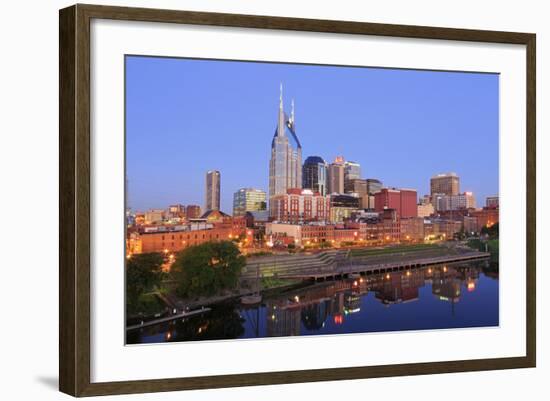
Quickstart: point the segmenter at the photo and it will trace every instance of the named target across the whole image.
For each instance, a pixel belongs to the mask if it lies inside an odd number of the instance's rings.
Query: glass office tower
[[[233,216],[244,216],[246,212],[261,211],[266,210],[266,193],[262,190],[251,188],[242,188],[234,193],[233,202]]]
[[[304,163],[302,171],[303,178],[302,179],[303,188],[310,189],[315,192],[317,192],[323,196],[327,195],[327,174],[328,166],[324,159],[318,156],[309,156]]]
[[[292,105],[290,117],[284,112],[283,103],[283,93],[281,84],[280,100],[277,127],[271,145],[271,155],[269,171],[269,199],[276,195],[286,194],[288,189],[293,188],[302,188],[302,152],[301,145],[295,132],[294,101]]]

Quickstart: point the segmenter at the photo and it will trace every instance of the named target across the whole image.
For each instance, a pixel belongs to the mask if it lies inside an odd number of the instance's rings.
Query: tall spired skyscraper
[[[293,188],[302,188],[302,152],[301,145],[295,131],[294,100],[292,103],[290,117],[284,112],[283,101],[283,89],[281,84],[277,127],[271,145],[271,155],[269,173],[269,195],[270,201],[273,196],[277,195],[286,194],[288,189]]]

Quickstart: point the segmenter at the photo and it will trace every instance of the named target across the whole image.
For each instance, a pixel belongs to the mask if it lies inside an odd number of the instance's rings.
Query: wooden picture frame
[[[536,118],[535,93],[535,58],[536,34],[351,22],[244,15],[86,5],[79,4],[60,10],[59,21],[60,68],[59,72],[60,176],[59,209],[60,221],[59,252],[60,258],[59,325],[59,387],[62,392],[75,396],[86,396],[259,385],[398,376],[533,367],[536,361],[536,270],[535,261],[536,241],[535,122]],[[90,81],[90,22],[94,18],[116,20],[191,24],[216,26],[381,36],[526,45],[527,98],[527,169],[526,264],[527,268],[526,291],[526,356],[518,357],[339,368],[163,379],[92,383],[90,379],[91,352],[90,317]]]

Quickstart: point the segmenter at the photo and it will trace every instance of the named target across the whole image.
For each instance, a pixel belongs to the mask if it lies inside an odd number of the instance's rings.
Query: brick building
[[[392,209],[396,210],[399,217],[402,218],[417,217],[418,213],[417,206],[417,194],[416,190],[408,189],[384,188],[375,194],[375,209],[377,212],[381,212],[385,209]]]
[[[308,189],[288,189],[286,194],[275,195],[271,198],[270,205],[270,218],[275,221],[295,224],[316,221],[326,222],[330,216],[330,196],[323,196],[318,193]]]

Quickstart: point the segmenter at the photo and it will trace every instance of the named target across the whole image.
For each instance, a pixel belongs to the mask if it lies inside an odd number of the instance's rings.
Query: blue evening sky
[[[303,159],[316,154],[331,163],[337,155],[361,164],[363,178],[378,178],[385,186],[415,188],[419,196],[429,193],[429,179],[436,173],[455,171],[460,177],[461,191],[474,191],[478,206],[484,206],[486,196],[498,194],[499,79],[497,74],[487,74],[283,64],[127,56],[126,61],[126,147],[129,205],[134,211],[165,207],[174,203],[204,205],[206,171],[215,169],[221,172],[221,209],[231,214],[233,193],[244,186],[268,190],[270,146],[276,125],[279,100],[279,84],[283,82],[285,109],[289,114],[291,98],[295,99],[297,133],[302,145]]]

